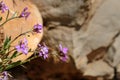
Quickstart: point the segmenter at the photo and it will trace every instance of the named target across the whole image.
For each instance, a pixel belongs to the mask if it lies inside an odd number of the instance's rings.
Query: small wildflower
[[[9,75],[7,71],[3,71],[5,72],[2,72],[2,74],[0,78],[0,80],[9,80],[8,77]]]
[[[28,43],[26,39],[24,38],[23,42],[22,39],[19,44],[16,46],[15,47],[18,52],[22,52],[23,54],[27,55],[28,51]]]
[[[26,6],[21,13],[19,17],[22,18],[20,17],[25,17],[26,20],[29,16],[30,14],[30,12],[27,12],[28,8]]]
[[[0,9],[3,14],[7,9],[8,11],[8,8],[2,0],[0,3]]]
[[[67,52],[68,54],[68,48],[65,47],[64,49],[60,43],[59,47],[60,51],[60,59],[63,61],[67,61],[68,57]]]
[[[43,56],[44,59],[48,58],[48,51],[49,51],[47,46],[45,44],[43,45],[39,44],[38,46],[39,50],[39,56]]]
[[[34,24],[34,28],[33,31],[39,33],[41,33],[42,28],[43,28],[41,24],[36,24],[35,26]]]

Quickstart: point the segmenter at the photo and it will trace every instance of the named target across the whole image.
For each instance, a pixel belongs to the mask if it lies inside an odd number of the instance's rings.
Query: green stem
[[[6,20],[6,21],[1,24],[0,23],[0,27],[1,27],[6,23],[9,21],[10,21],[16,18],[20,18],[18,17],[13,17]]]
[[[9,9],[6,17],[6,22],[8,20],[9,14],[10,12]]]
[[[29,62],[34,59],[39,57],[40,56],[35,56],[21,63],[22,64],[27,63],[25,62]]]
[[[21,36],[26,34],[27,33],[31,32],[31,30],[20,34],[12,40],[10,44],[12,43]]]

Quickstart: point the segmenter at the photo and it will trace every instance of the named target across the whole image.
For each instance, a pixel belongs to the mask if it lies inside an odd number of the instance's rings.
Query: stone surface
[[[119,58],[118,58],[120,54],[119,49],[119,44],[120,40],[119,39],[120,23],[120,18],[119,20],[120,15],[118,14],[120,14],[119,4],[120,1],[118,0],[105,0],[99,7],[96,12],[92,19],[91,20],[89,24],[85,29],[84,27],[78,32],[76,32],[72,35],[77,36],[74,39],[74,43],[75,48],[73,49],[75,54],[73,56],[75,60],[76,65],[79,70],[82,66],[83,65],[79,65],[79,61],[80,62],[82,58],[80,57],[84,57],[89,54],[92,54],[94,50],[95,50],[101,47],[105,47],[106,48],[102,50],[106,52],[104,52],[104,56],[107,55],[107,57],[101,57],[101,59],[106,60],[102,62],[106,62],[104,63],[109,64],[109,68],[112,70],[112,67],[116,67],[119,63]],[[101,76],[102,74],[97,74],[100,73],[100,72],[96,70],[95,75],[93,73],[89,72],[89,75],[97,76]],[[83,72],[87,73],[86,72],[87,69],[88,71],[89,65],[89,64],[84,67],[85,68]],[[103,73],[108,71],[104,70],[107,66],[103,65],[105,66],[101,66],[103,70]],[[101,52],[96,52],[96,55],[100,55],[102,51],[101,49]],[[111,70],[110,74],[113,74],[113,70],[112,72]],[[96,67],[94,68],[90,68],[92,69],[96,69]],[[93,58],[93,57],[94,56],[90,57]],[[96,62],[98,61],[96,60],[95,60]],[[94,60],[93,63],[94,65]],[[105,73],[104,75],[106,75]],[[92,62],[91,63],[92,65]]]
[[[113,69],[106,63],[102,60],[97,60],[99,61],[95,61],[91,63],[90,63],[87,65],[85,70],[84,75],[94,76],[99,75],[100,76],[111,75],[112,77],[111,78],[114,76],[110,73],[113,73]]]
[[[9,8],[10,9],[10,13],[9,17],[13,15],[17,10],[19,16],[19,14],[20,14],[22,10],[26,7],[28,7],[28,11],[32,12],[31,13],[29,17],[25,20],[24,18],[15,19],[8,22],[3,26],[3,29],[4,37],[9,36],[13,37],[11,38],[13,39],[20,34],[30,30],[33,29],[33,26],[38,23],[42,24],[42,19],[40,14],[36,6],[29,1],[31,0],[24,0],[26,1],[21,0],[13,1],[14,0],[7,1],[9,0],[4,0],[4,1]],[[13,46],[17,45],[20,40],[24,38],[22,37],[26,37],[28,41],[28,47],[32,49],[33,50],[35,50],[37,48],[37,44],[41,41],[43,33],[43,30],[42,33],[39,34],[35,33],[27,33],[26,35],[22,36],[16,40],[16,41],[12,43],[12,47]],[[21,61],[23,61],[32,55],[34,53],[30,52],[32,53],[28,53],[28,55],[25,55],[23,54],[13,59],[13,61],[23,60]],[[3,14],[1,12],[0,15],[1,16],[3,17],[3,22],[5,18],[5,17],[7,13],[7,12]]]
[[[113,67],[118,67],[119,67],[120,58],[119,60],[120,53],[119,46],[120,41],[119,37],[120,29],[120,9],[119,0],[74,0],[74,5],[72,0],[68,0],[61,2],[62,0],[57,1],[53,0],[35,0],[37,1],[32,1],[37,4],[39,9],[42,13],[45,22],[44,25],[46,26],[48,34],[49,37],[52,38],[52,42],[49,44],[54,43],[54,45],[59,45],[57,44],[61,43],[68,46],[70,50],[71,55],[75,62],[76,67],[80,70],[85,74],[93,76],[103,76],[107,75],[107,77],[113,77],[114,73]],[[97,70],[92,72],[91,71],[96,69],[97,66]],[[69,7],[65,5],[70,4]],[[101,67],[103,68],[101,71]],[[70,15],[67,17],[65,16]],[[99,66],[97,65],[102,64]],[[79,4],[79,5],[76,4],[80,3]],[[119,68],[118,69],[120,72]]]
[[[79,30],[82,24],[84,24],[84,22],[88,16],[89,8],[90,8],[89,6],[91,2],[90,1],[78,0],[64,0],[66,1],[58,0],[59,1],[53,0],[30,0],[33,2],[37,5],[39,9],[44,20],[44,24],[47,28],[48,31],[47,32],[50,37],[51,42],[49,43],[53,44],[51,43],[56,44],[53,46],[59,45],[57,44],[62,43],[63,45],[68,47],[70,51],[70,53],[72,53],[73,47],[73,31],[75,30]],[[70,6],[67,6],[68,5]]]
[[[80,25],[82,25],[84,23],[85,19],[88,14],[86,13],[89,11],[89,7],[87,6],[91,3],[89,1],[81,0],[56,0],[58,1],[54,0],[30,0],[32,1],[37,5],[45,21],[45,22],[49,23],[53,22],[57,22],[60,23],[60,24],[65,26],[66,25],[73,26],[74,24],[74,27],[80,27]],[[85,3],[87,4],[84,4]]]

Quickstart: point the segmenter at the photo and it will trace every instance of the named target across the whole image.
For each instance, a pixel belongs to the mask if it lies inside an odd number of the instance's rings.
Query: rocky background
[[[17,70],[24,71],[20,73],[24,75],[24,79],[18,79],[21,80],[73,80],[120,80],[119,76],[120,68],[120,15],[120,4],[119,6],[120,0],[30,0],[34,3],[35,3],[39,10],[42,15],[45,28],[43,41],[45,42],[55,50],[59,43],[63,44],[63,45],[68,47],[69,49],[70,60],[69,63],[56,62],[53,58],[46,61],[45,61],[41,59],[36,59],[24,65],[28,68],[27,69],[23,69],[21,70],[21,67],[17,67],[18,69]],[[57,51],[53,51],[53,53],[57,53]],[[11,73],[14,71],[12,69]],[[18,71],[14,70],[17,72],[20,72]]]

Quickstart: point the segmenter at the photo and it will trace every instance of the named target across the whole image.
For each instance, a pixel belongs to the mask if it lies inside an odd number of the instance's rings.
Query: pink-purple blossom
[[[42,29],[43,28],[41,24],[38,24],[34,25],[33,31],[37,33],[41,33]]]
[[[64,49],[60,43],[59,47],[60,53],[60,59],[63,61],[67,61],[68,57],[67,52],[68,54],[68,48],[64,47]]]
[[[26,6],[21,13],[19,17],[22,18],[20,17],[24,17],[26,19],[29,17],[30,13],[29,11],[28,13],[28,8]]]
[[[15,46],[15,48],[17,51],[26,55],[28,54],[28,43],[26,38],[25,37],[23,41],[21,40],[19,44]]]
[[[0,3],[0,9],[3,14],[7,9],[8,11],[8,8],[2,0]]]
[[[44,59],[48,58],[48,50],[49,52],[48,48],[45,44],[43,45],[39,44],[38,46],[39,50],[39,56],[43,57]]]
[[[2,72],[2,76],[1,74],[0,80],[9,80],[8,77],[8,73],[9,72],[6,71]]]

